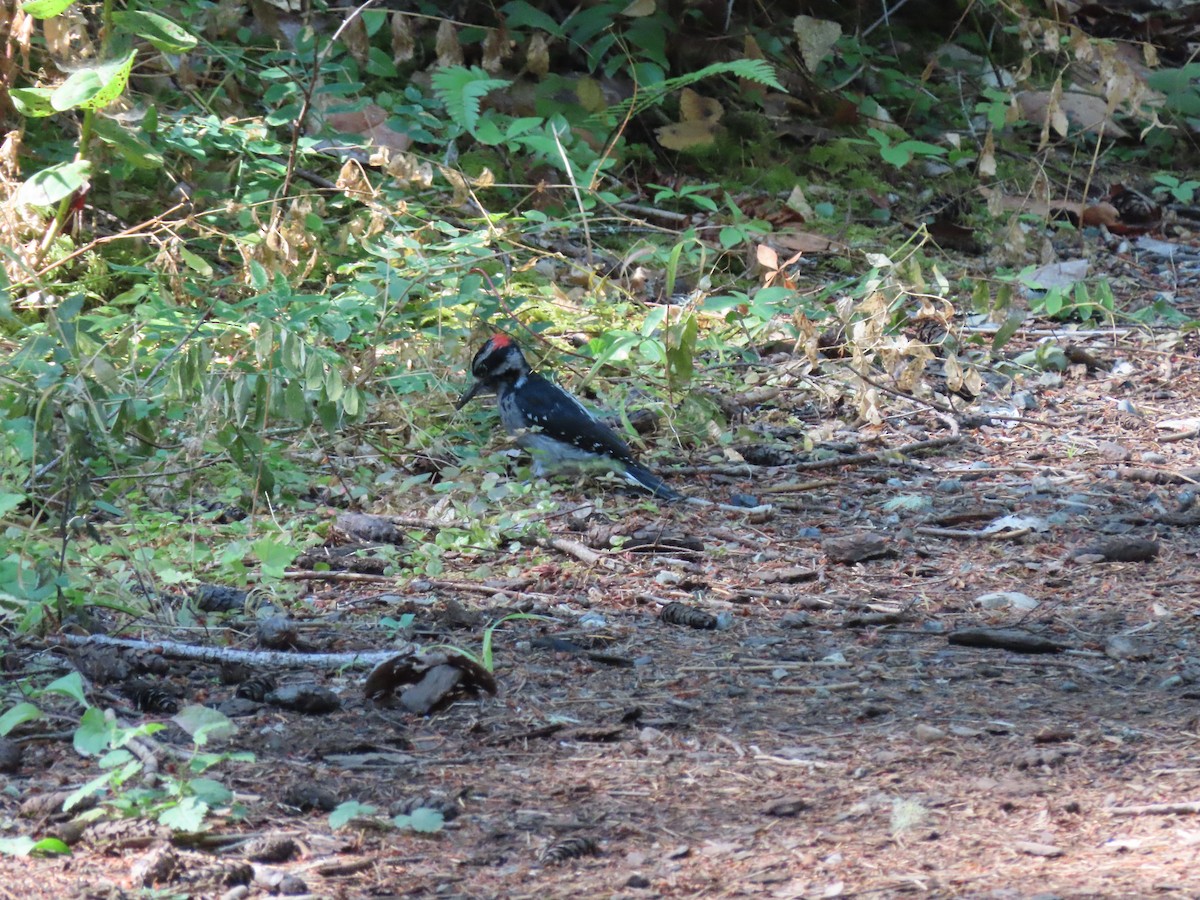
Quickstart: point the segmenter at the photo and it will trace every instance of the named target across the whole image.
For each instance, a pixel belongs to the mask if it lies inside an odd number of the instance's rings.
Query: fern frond
[[[785,90],[776,78],[773,67],[764,60],[756,59],[742,59],[728,62],[715,63],[688,74],[665,80],[631,98],[609,107],[593,116],[592,120],[602,122],[623,118],[630,114],[630,108],[636,114],[661,103],[671,93],[692,85],[706,78],[721,75],[729,75],[764,85],[781,91]]]
[[[510,80],[493,78],[483,68],[455,66],[443,68],[433,74],[431,81],[434,93],[443,104],[451,121],[468,132],[474,134],[480,116],[480,102],[491,90],[510,85]]]

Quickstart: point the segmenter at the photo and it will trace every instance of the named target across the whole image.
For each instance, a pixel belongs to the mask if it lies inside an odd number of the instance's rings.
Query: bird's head
[[[511,338],[504,334],[496,333],[476,353],[472,362],[471,370],[474,380],[470,387],[465,391],[456,404],[456,409],[460,409],[484,388],[494,390],[506,382],[513,382],[529,372],[530,368],[519,347]]]

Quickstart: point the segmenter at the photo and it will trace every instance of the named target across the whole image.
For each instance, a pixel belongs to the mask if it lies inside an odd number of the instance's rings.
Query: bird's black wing
[[[571,394],[536,373],[531,373],[521,389],[514,392],[513,396],[529,428],[537,428],[548,437],[574,446],[586,452],[608,456],[627,463],[634,461],[631,449],[611,428],[597,419]]]

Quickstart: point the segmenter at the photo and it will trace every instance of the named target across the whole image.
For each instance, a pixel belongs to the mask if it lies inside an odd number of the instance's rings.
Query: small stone
[[[745,508],[752,508],[760,505],[758,496],[741,493],[735,493],[730,495],[729,500],[729,505]]]
[[[1062,856],[1064,852],[1061,848],[1055,845],[1035,842],[1023,841],[1015,841],[1012,847],[1019,852],[1028,855],[1046,858],[1054,858]]]
[[[946,739],[946,733],[938,728],[923,723],[917,725],[914,731],[914,736],[920,743],[935,743]]]

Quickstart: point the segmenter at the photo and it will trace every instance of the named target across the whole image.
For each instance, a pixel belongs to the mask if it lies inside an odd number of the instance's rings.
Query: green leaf
[[[698,331],[698,323],[694,313],[690,313],[682,321],[672,324],[667,331],[666,352],[668,381],[672,388],[678,390],[690,381],[694,373],[694,357]]]
[[[30,0],[22,5],[22,10],[29,15],[37,19],[46,19],[59,15],[71,6],[74,0]]]
[[[51,98],[52,106],[60,112],[76,108],[91,110],[102,109],[116,100],[125,89],[136,55],[136,50],[131,50],[127,55],[98,65],[74,71],[54,92]]]
[[[82,678],[78,672],[73,672],[56,680],[44,688],[42,693],[56,693],[75,700],[82,706],[86,708],[89,704],[85,696]]]
[[[125,128],[115,120],[101,116],[94,119],[93,128],[97,137],[115,150],[124,160],[137,168],[146,169],[162,168],[163,160],[161,154],[135,132]]]
[[[444,827],[444,814],[440,811],[424,807],[419,807],[407,815],[394,816],[393,823],[397,828],[408,828],[419,833],[436,833]]]
[[[95,707],[90,707],[85,711],[75,732],[73,742],[76,751],[85,756],[94,756],[108,749],[114,733],[114,726],[106,720],[103,712]]]
[[[25,501],[26,497],[23,493],[0,493],[0,517],[4,516],[21,505]]]
[[[342,803],[330,813],[329,820],[330,827],[335,830],[342,828],[355,818],[362,816],[364,817],[373,815],[378,809],[374,806],[353,800]]]
[[[27,702],[21,702],[0,716],[0,737],[8,734],[16,727],[25,722],[35,720],[41,716],[41,712],[37,706]]]
[[[71,851],[70,847],[60,839],[52,837],[48,837],[40,840],[35,843],[30,850],[31,854],[40,856],[47,855],[70,855]]]
[[[178,714],[172,717],[172,721],[190,735],[196,745],[201,746],[207,743],[210,737],[222,740],[231,737],[237,730],[236,724],[218,710],[198,704],[185,706]]]
[[[233,798],[233,793],[224,785],[214,779],[204,778],[195,778],[187,782],[188,789],[199,799],[211,806],[223,806],[229,804]]]
[[[510,80],[493,78],[480,67],[453,66],[441,69],[434,73],[431,80],[434,93],[444,105],[451,120],[462,129],[474,134],[479,119],[481,99],[492,90],[509,86]]]
[[[184,53],[194,48],[198,43],[197,38],[188,31],[167,18],[151,12],[129,10],[114,12],[113,20],[118,29],[131,33],[148,41],[159,50],[168,53]]]
[[[32,838],[27,836],[20,836],[12,838],[0,838],[0,854],[11,856],[19,856],[24,857],[29,856],[36,844]]]
[[[181,832],[199,832],[203,826],[204,819],[209,810],[209,806],[199,799],[192,797],[185,797],[177,804],[161,813],[158,819],[159,823]]]
[[[91,163],[87,160],[77,160],[72,162],[56,164],[36,173],[21,185],[16,194],[17,204],[41,207],[53,206],[75,192],[86,184],[91,172]]]
[[[265,537],[254,542],[251,546],[253,551],[260,561],[265,574],[275,578],[281,578],[287,566],[299,555],[299,551],[295,548],[279,542],[271,538]]]
[[[54,89],[48,88],[14,88],[9,93],[17,112],[27,117],[43,117],[51,115],[56,112],[52,104],[51,98],[54,93]]]
[[[562,26],[548,14],[535,7],[525,0],[515,0],[502,7],[506,26],[511,29],[529,28],[541,30],[556,37],[562,37],[564,33]]]

